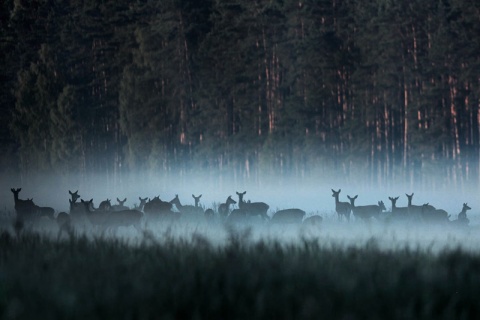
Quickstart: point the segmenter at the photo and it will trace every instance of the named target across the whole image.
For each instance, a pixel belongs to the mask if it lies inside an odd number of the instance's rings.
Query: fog
[[[20,199],[32,198],[37,205],[53,207],[57,213],[69,210],[69,190],[76,191],[86,200],[93,199],[95,206],[105,199],[112,199],[112,204],[116,204],[116,198],[122,199],[127,198],[126,205],[132,208],[139,203],[139,198],[160,196],[162,200],[169,201],[178,195],[183,205],[194,205],[193,195],[202,195],[200,204],[204,209],[211,208],[215,210],[229,196],[238,201],[237,191],[241,192],[246,191],[245,200],[266,202],[270,207],[268,213],[270,217],[279,209],[298,208],[304,210],[307,216],[320,215],[324,218],[322,226],[268,226],[259,219],[252,219],[245,225],[235,227],[238,232],[247,232],[249,240],[256,241],[262,239],[278,240],[286,243],[298,241],[305,238],[314,238],[326,245],[373,245],[383,248],[398,248],[407,247],[437,250],[459,246],[469,250],[480,248],[480,217],[479,213],[480,203],[477,186],[468,186],[460,190],[448,188],[429,190],[414,183],[407,186],[399,184],[368,186],[362,183],[332,179],[310,179],[310,183],[284,179],[279,182],[275,178],[248,183],[240,179],[218,179],[201,175],[195,178],[182,178],[159,176],[148,174],[130,175],[113,183],[103,175],[98,175],[93,179],[77,179],[70,177],[68,182],[62,177],[43,177],[36,182],[28,181],[23,183],[18,179],[5,179],[1,182],[0,203],[0,211],[7,215],[14,212],[14,203],[11,188],[22,188]],[[409,226],[399,225],[388,225],[380,221],[373,220],[369,223],[358,221],[352,216],[350,223],[339,221],[335,209],[335,203],[331,189],[341,189],[340,201],[348,201],[347,195],[353,196],[358,195],[355,205],[377,204],[378,201],[383,201],[388,211],[392,210],[389,197],[398,197],[397,206],[402,207],[408,205],[406,193],[414,193],[413,204],[419,205],[429,203],[439,209],[444,209],[451,215],[450,220],[455,220],[465,202],[473,209],[466,213],[471,223],[467,229],[444,228],[428,225]],[[166,226],[149,224],[147,228],[156,240],[161,241],[166,235],[190,239],[197,236],[203,237],[214,243],[223,244],[233,232],[219,222],[212,224],[195,221],[185,221]],[[114,235],[138,240],[143,237],[132,227],[117,230]],[[55,234],[55,226],[50,230]],[[232,209],[239,207],[235,204]]]

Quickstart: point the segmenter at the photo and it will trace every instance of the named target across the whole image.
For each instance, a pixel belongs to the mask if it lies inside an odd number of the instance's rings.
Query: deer
[[[269,207],[266,203],[262,202],[248,202],[248,203],[243,200],[243,198],[246,193],[246,191],[242,192],[236,192],[239,198],[238,204],[239,208],[240,209],[245,210],[246,214],[252,216],[259,216],[267,220],[271,219],[268,217],[267,213]]]
[[[38,207],[34,204],[33,199],[26,199],[28,200],[19,199],[19,194],[21,190],[21,188],[16,188],[18,189],[11,188],[11,192],[13,193],[14,197],[14,205],[16,212],[18,218],[22,220],[29,220],[34,219],[39,217]]]
[[[99,205],[99,209],[93,209],[93,199],[87,201],[81,200],[81,201],[84,206],[85,211],[92,225],[101,227],[104,230],[111,228],[115,229],[119,227],[127,227],[132,226],[139,231],[141,231],[141,224],[143,216],[143,213],[137,210],[125,210],[113,212],[114,211],[109,210],[108,205],[103,207],[107,209],[100,209],[101,205]]]
[[[195,207],[200,208],[199,204],[200,200],[200,199],[202,196],[202,194],[201,194],[198,196],[196,196],[192,194],[192,196],[194,199],[195,203]]]
[[[116,211],[121,211],[128,210],[131,209],[123,204],[127,201],[127,198],[126,198],[123,200],[121,200],[117,197],[116,199],[118,204],[114,205],[111,206],[111,210]]]
[[[301,224],[306,213],[303,210],[295,208],[291,208],[293,209],[286,209],[280,210],[275,213],[274,214],[270,220],[271,223],[280,224]]]
[[[91,224],[96,227],[100,227],[101,229],[106,230],[108,227],[108,221],[110,213],[110,211],[108,210],[99,209],[95,209],[93,205],[93,199],[88,200],[88,201],[81,199],[81,203],[83,206],[83,211],[86,215]]]
[[[214,211],[212,210],[214,209],[209,208],[205,210],[204,214],[206,218],[208,221],[212,221],[214,219],[215,215]]]
[[[343,215],[347,220],[348,222],[350,219],[350,214],[352,210],[352,206],[351,203],[345,202],[340,202],[339,199],[339,195],[341,191],[341,189],[340,188],[337,192],[333,189],[331,189],[332,193],[332,197],[336,198],[335,199],[335,209],[337,213],[339,221]]]
[[[424,209],[424,205],[418,206],[420,205],[413,205],[412,202],[413,197],[414,193],[413,193],[410,195],[406,194],[408,201],[408,207],[410,216],[417,218],[422,218],[422,215],[424,211],[429,210],[436,210],[436,208],[428,204],[426,205],[429,207],[425,208]]]
[[[302,224],[306,226],[319,226],[322,224],[323,220],[323,218],[319,215],[313,215],[303,220]]]
[[[55,210],[50,207],[41,207],[34,204],[33,199],[29,199],[25,200],[19,199],[19,194],[22,188],[14,189],[12,188],[11,190],[14,195],[15,209],[18,216],[22,219],[30,219],[35,218],[46,217],[50,219],[54,219]]]
[[[230,205],[235,204],[236,204],[236,201],[231,198],[231,196],[229,196],[226,201],[225,203],[221,203],[218,208],[218,212],[219,214],[222,218],[226,218],[229,215],[230,211]]]
[[[139,207],[135,206],[135,208],[136,210],[141,211],[143,212],[145,204],[147,203],[148,197],[144,198],[139,197],[139,200],[140,202],[138,206]]]
[[[450,215],[444,210],[442,209],[436,209],[432,206],[427,203],[422,206],[422,208],[421,217],[424,222],[438,222],[442,223],[445,222],[449,222]]]
[[[174,199],[173,198],[170,202],[171,204],[175,204],[176,207],[181,214],[202,214],[204,213],[202,208],[197,206],[187,205],[182,205],[177,194]],[[198,201],[197,204],[198,206]]]
[[[78,203],[77,200],[80,199],[80,195],[78,194],[78,190],[74,192],[73,192],[69,190],[70,191],[68,191],[71,197],[70,202],[69,200],[70,206],[70,214],[72,214],[78,212],[83,212],[83,209],[81,203]]]
[[[64,231],[67,235],[72,236],[74,235],[74,229],[71,222],[71,215],[65,212],[61,212],[57,215],[56,219],[59,229],[57,236],[57,241],[61,236]]]
[[[241,223],[246,222],[247,214],[247,212],[243,209],[233,209],[226,218],[226,222],[229,223]]]
[[[407,207],[398,207],[397,208],[396,203],[399,198],[400,197],[389,197],[390,202],[391,200],[392,206],[392,218],[397,219],[405,219],[409,217],[409,208]]]
[[[98,210],[103,211],[112,211],[112,209],[111,200],[107,198],[106,200],[102,201],[99,205]],[[93,207],[93,204],[92,205]]]
[[[175,214],[171,209],[172,209],[172,203],[164,201],[161,200],[159,196],[157,196],[145,203],[144,208],[144,213],[150,218],[168,218],[179,217],[179,214]]]
[[[465,226],[469,224],[469,220],[467,217],[466,212],[469,210],[471,210],[471,206],[470,208],[467,203],[463,203],[463,206],[461,211],[458,215],[456,220],[453,221],[451,221],[460,225],[464,225]]]
[[[378,219],[379,216],[386,208],[383,202],[384,201],[378,201],[378,205],[373,205],[355,206],[355,200],[357,199],[358,195],[351,197],[347,195],[347,196],[350,201],[352,207],[352,211],[355,217],[358,218],[362,219],[366,221],[370,219],[372,217],[374,217]]]

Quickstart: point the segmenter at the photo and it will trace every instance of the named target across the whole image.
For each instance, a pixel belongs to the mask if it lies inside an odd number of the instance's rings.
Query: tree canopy
[[[367,184],[405,182],[417,179],[426,186],[438,183],[432,176],[441,176],[441,183],[459,185],[479,182],[480,26],[480,3],[471,0],[413,1],[306,0],[204,1],[184,0],[152,1],[43,0],[31,1],[6,0],[0,5],[0,49],[1,166],[25,175],[37,172],[62,173],[80,173],[86,178],[101,171],[114,181],[116,176],[139,170],[186,177],[199,170],[212,174],[259,183],[266,177],[306,179],[341,176],[352,180],[361,172]]]

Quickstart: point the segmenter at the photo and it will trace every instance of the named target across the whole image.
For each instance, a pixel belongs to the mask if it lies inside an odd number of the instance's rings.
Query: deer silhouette
[[[52,219],[54,219],[55,210],[50,207],[42,207],[38,206],[34,203],[32,199],[23,200],[19,199],[19,194],[22,188],[14,189],[12,188],[11,190],[14,195],[15,208],[17,215],[20,219],[32,219],[36,218],[45,217]]]
[[[427,203],[422,206],[421,218],[423,222],[437,222],[442,223],[449,222],[450,215],[444,210],[442,209],[437,209]]]
[[[400,197],[389,197],[390,202],[391,200],[392,206],[392,215],[391,217],[395,220],[404,220],[408,218],[409,218],[409,208],[407,207],[398,207],[397,208],[396,203],[399,198]]]
[[[182,205],[177,194],[174,199],[171,200],[170,203],[174,204],[180,213],[185,214],[202,214],[204,213],[202,208],[197,206],[187,205]]]
[[[226,200],[226,202],[219,205],[218,210],[219,215],[223,218],[225,218],[229,215],[230,211],[230,205],[235,204],[236,204],[236,201],[231,198],[231,196],[229,196]]]
[[[467,203],[463,203],[463,206],[461,211],[458,215],[456,220],[452,221],[453,222],[459,225],[465,226],[469,224],[469,219],[467,218],[467,214],[466,214],[468,210],[471,210]]]
[[[379,216],[386,208],[383,202],[384,201],[378,201],[378,205],[373,205],[355,206],[355,200],[357,199],[358,195],[351,197],[347,195],[347,196],[350,201],[352,209],[352,211],[355,217],[364,220],[368,220],[372,217],[378,218]]]
[[[194,199],[195,203],[195,207],[198,207],[196,208],[200,207],[199,205],[200,199],[202,196],[203,195],[196,196],[192,194],[192,196]]]
[[[144,211],[148,219],[163,219],[178,218],[181,214],[175,214],[172,210],[172,203],[161,200],[159,196],[157,196],[145,203],[144,207]]]
[[[144,209],[145,204],[147,203],[148,197],[144,198],[139,197],[139,199],[140,203],[139,203],[138,207],[134,208],[137,209],[139,211],[143,211]]]
[[[303,220],[303,225],[308,226],[319,226],[322,224],[323,220],[323,218],[319,215],[313,215]]]
[[[301,224],[306,213],[303,210],[295,208],[291,208],[293,209],[285,209],[277,211],[272,217],[270,221],[271,223],[280,224]]]
[[[131,209],[123,204],[127,201],[127,198],[126,198],[123,200],[118,199],[120,198],[116,198],[117,202],[117,204],[111,206],[111,210],[116,211],[121,211],[128,210]]]
[[[346,218],[348,222],[350,219],[350,214],[352,210],[352,206],[351,203],[345,202],[340,202],[339,199],[339,195],[341,191],[341,189],[340,188],[337,192],[333,189],[331,189],[332,193],[332,197],[336,198],[335,199],[335,209],[337,213],[339,221],[340,219],[341,221],[342,216]]]
[[[74,228],[73,228],[70,214],[69,214],[65,212],[61,212],[57,214],[56,221],[57,223],[59,228],[57,236],[57,240],[61,238],[62,234],[65,233],[70,236],[74,236]]]
[[[414,193],[410,194],[412,195],[406,194],[408,201],[408,203],[409,215],[414,218],[419,219],[423,219],[423,214],[426,212],[436,210],[436,208],[428,204],[426,206],[424,205],[418,206],[420,205],[413,205],[412,202],[413,197]]]
[[[241,209],[245,211],[247,215],[254,216],[259,216],[267,220],[269,220],[269,216],[267,214],[269,207],[266,203],[262,202],[246,202],[242,199],[246,193],[246,191],[242,192],[236,192],[239,198],[238,203],[239,209]]]
[[[94,207],[93,203],[93,199],[86,201],[82,199],[81,198],[81,203],[83,206],[83,210],[91,224],[95,227],[98,227],[105,231],[108,227],[108,223],[109,215],[111,214],[110,210],[105,210],[100,208],[96,209]],[[106,208],[106,205],[102,206]]]
[[[23,220],[29,220],[37,218],[40,216],[39,213],[38,208],[34,203],[32,199],[22,200],[24,199],[19,199],[19,194],[22,189],[20,188],[16,188],[18,189],[11,188],[11,192],[13,193],[14,199],[14,206],[17,216],[18,219]]]

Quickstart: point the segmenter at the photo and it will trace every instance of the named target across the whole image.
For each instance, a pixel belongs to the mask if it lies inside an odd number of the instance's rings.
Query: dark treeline
[[[61,0],[4,0],[0,9],[0,58],[1,166],[20,173],[23,180],[35,173],[79,174],[86,179],[101,171],[113,184],[130,172],[153,172],[168,176],[188,177],[200,169],[215,175],[257,183],[271,175],[302,180],[338,176],[354,180],[358,172],[366,177],[366,184],[419,181],[426,187],[438,183],[434,175],[445,185],[479,184],[480,29],[480,2],[472,0],[361,1],[357,0],[284,1],[196,0],[137,1]]]

